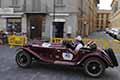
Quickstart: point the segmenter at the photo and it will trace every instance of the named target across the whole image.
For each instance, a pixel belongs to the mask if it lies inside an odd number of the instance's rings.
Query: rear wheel
[[[87,75],[93,77],[97,77],[101,76],[104,72],[105,71],[105,67],[104,62],[103,62],[98,58],[88,58],[84,63],[84,70]]]
[[[30,55],[24,51],[19,51],[18,53],[17,51],[16,58],[16,63],[17,63],[19,67],[26,68],[30,66],[31,65],[32,59]]]

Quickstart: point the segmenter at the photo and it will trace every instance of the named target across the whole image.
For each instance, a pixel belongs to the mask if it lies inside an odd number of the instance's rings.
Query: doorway
[[[33,39],[41,39],[42,35],[42,25],[43,17],[41,16],[30,16],[30,38]]]
[[[53,25],[54,23],[53,33],[55,38],[63,38],[64,34],[64,22],[54,22]]]

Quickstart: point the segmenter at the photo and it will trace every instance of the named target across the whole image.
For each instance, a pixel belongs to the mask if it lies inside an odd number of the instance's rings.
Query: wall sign
[[[14,9],[12,8],[0,8],[0,14],[13,14],[14,13]]]

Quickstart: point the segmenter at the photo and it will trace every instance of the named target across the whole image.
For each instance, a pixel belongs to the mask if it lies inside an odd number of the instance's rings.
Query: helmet
[[[81,36],[77,36],[75,39],[79,41],[83,40],[82,39]]]

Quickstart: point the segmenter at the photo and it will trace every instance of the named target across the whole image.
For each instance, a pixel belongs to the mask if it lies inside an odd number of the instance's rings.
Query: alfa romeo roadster
[[[107,49],[102,49],[98,47],[97,46],[95,43],[91,42],[87,44],[86,45],[86,46],[80,49],[78,53],[75,53],[75,51],[70,49],[67,45],[69,44],[70,46],[70,42],[68,42],[64,41],[63,43],[59,44],[52,44],[43,42],[35,43],[19,48],[16,52],[16,62],[19,67],[26,68],[30,66],[34,59],[35,60],[41,62],[53,64],[58,65],[62,65],[74,67],[78,67],[82,68],[85,73],[89,76],[93,77],[97,77],[101,76],[104,72],[106,68],[110,67],[113,68],[118,66],[118,63],[115,55],[112,49],[111,48]]]

